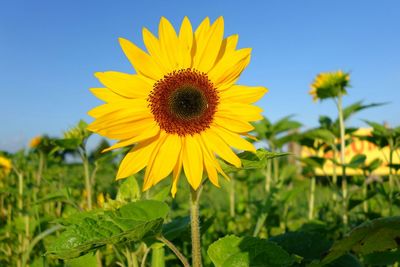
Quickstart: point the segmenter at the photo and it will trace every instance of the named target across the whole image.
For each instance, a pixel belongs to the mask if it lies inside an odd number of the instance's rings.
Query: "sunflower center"
[[[183,136],[199,133],[209,128],[215,114],[219,99],[217,92],[206,74],[193,69],[182,69],[165,75],[164,78],[156,82],[148,98],[149,106],[153,114],[156,121],[162,129],[169,133]]]
[[[188,87],[183,87],[178,89],[172,93],[169,99],[169,104],[172,115],[173,114],[179,118],[189,120],[202,115],[204,111],[207,107],[207,101],[202,91],[196,88]]]

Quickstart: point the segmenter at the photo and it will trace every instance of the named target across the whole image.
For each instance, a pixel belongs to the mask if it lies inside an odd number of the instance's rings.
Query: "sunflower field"
[[[341,70],[317,74],[310,86],[309,96],[316,102],[332,101],[338,109],[336,114],[321,114],[316,128],[306,129],[292,116],[286,116],[276,121],[269,120],[256,102],[269,93],[266,87],[237,84],[240,75],[250,61],[251,48],[237,49],[238,35],[224,36],[224,21],[221,17],[212,22],[206,17],[196,29],[185,16],[179,29],[175,29],[167,19],[161,18],[157,37],[147,29],[142,30],[146,52],[126,39],[120,38],[121,48],[134,69],[135,75],[116,71],[98,72],[94,74],[104,87],[90,89],[91,93],[105,103],[87,112],[93,119],[90,123],[82,120],[59,136],[40,135],[30,141],[29,148],[13,153],[0,150],[0,266],[113,266],[136,267],[192,266],[241,267],[251,266],[280,267],[298,266],[319,267],[397,266],[400,261],[400,161],[400,127],[364,120],[368,128],[356,128],[349,125],[349,118],[356,116],[362,119],[364,109],[378,109],[386,103],[366,103],[359,101],[344,107],[343,100],[351,91],[351,74]],[[88,140],[99,135],[103,137],[94,148],[88,146]]]

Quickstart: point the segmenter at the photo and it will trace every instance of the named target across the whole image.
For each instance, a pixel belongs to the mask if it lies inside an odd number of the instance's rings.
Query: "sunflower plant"
[[[254,105],[268,90],[262,86],[250,86],[237,84],[240,75],[250,62],[251,48],[237,49],[238,34],[224,37],[224,18],[219,16],[212,24],[209,18],[205,18],[195,30],[188,18],[184,17],[178,33],[166,18],[162,17],[159,24],[158,38],[144,27],[143,38],[147,52],[125,38],[120,38],[119,42],[123,51],[135,70],[135,74],[113,71],[99,72],[94,74],[104,86],[90,89],[92,93],[105,103],[93,109],[88,114],[95,119],[86,129],[118,142],[102,151],[104,152],[125,147],[130,148],[121,162],[116,176],[117,180],[132,176],[144,169],[143,191],[146,191],[171,175],[171,183],[170,190],[172,197],[176,196],[179,178],[184,175],[190,187],[190,218],[192,246],[192,266],[202,266],[199,218],[199,200],[203,185],[208,179],[215,187],[220,187],[219,175],[230,180],[224,169],[228,164],[240,169],[242,163],[240,157],[236,154],[236,150],[256,153],[254,145],[243,137],[249,137],[254,128],[251,123],[262,119],[262,109]],[[157,239],[169,247],[181,261],[184,266],[189,266],[188,261],[173,244],[158,234]],[[137,226],[134,230],[138,235],[130,240],[137,240],[157,231],[158,227],[149,229]],[[158,210],[157,205],[149,200],[143,200],[144,206]],[[53,249],[54,255],[63,250],[57,244]],[[99,215],[96,220],[109,220],[108,216]],[[165,213],[156,214],[161,218],[165,218]],[[117,218],[123,211],[118,211]]]

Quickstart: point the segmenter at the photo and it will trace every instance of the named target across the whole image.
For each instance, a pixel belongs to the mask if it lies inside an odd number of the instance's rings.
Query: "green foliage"
[[[282,152],[281,153],[275,152],[271,152],[264,149],[256,149],[258,150],[254,153],[250,152],[243,152],[238,154],[238,156],[241,160],[242,164],[242,166],[240,169],[248,170],[253,169],[264,169],[266,165],[267,160],[271,159],[285,156],[290,155],[290,153]],[[239,169],[222,161],[221,162],[221,166],[224,171],[228,173],[233,172],[237,172]]]
[[[168,206],[165,203],[152,200],[144,200],[130,203],[114,211],[107,211],[93,214],[92,212],[80,214],[79,218],[74,218],[72,224],[68,225],[66,229],[51,247],[49,248],[48,253],[60,258],[65,259],[75,258],[87,253],[107,244],[118,244],[130,241],[140,241],[146,238],[157,235],[161,230],[163,221],[169,210]]]
[[[295,261],[295,257],[292,256],[275,243],[266,240],[250,237],[242,237],[242,238],[232,235],[220,239],[209,246],[207,252],[210,258],[216,267],[231,267],[235,266],[240,267],[254,266],[277,267],[291,266]]]
[[[334,243],[329,252],[323,259],[321,262],[321,266],[329,263],[351,250],[358,254],[367,255],[376,252],[380,252],[399,247],[400,231],[400,217],[389,217],[385,218],[381,218],[366,222],[352,230],[346,237],[341,240]]]

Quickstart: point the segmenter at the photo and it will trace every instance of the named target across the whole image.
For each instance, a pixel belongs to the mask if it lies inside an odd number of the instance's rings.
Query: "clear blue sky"
[[[313,103],[308,93],[310,84],[317,72],[341,69],[351,72],[351,87],[345,105],[361,99],[367,102],[380,102],[391,101],[388,105],[363,112],[349,122],[354,125],[362,126],[361,118],[382,122],[386,121],[393,125],[400,125],[400,1],[395,0],[375,1],[360,0],[310,1],[279,0],[273,1],[234,1],[230,0],[182,1],[28,1],[2,1],[0,11],[0,106],[3,114],[0,118],[0,150],[14,150],[25,145],[31,137],[45,133],[57,136],[81,119],[91,120],[85,113],[99,103],[88,89],[100,85],[92,74],[97,71],[115,70],[125,72],[134,72],[119,47],[117,37],[124,37],[142,46],[141,29],[147,27],[154,32],[157,28],[160,17],[165,15],[177,28],[186,14],[195,26],[207,15],[213,20],[221,15],[225,16],[225,34],[239,33],[239,47],[253,47],[252,61],[240,80],[243,84],[267,86],[270,91],[259,104],[264,108],[264,115],[274,120],[289,114],[296,114],[296,118],[307,127],[316,126],[319,114],[336,115],[334,106],[331,102]]]

